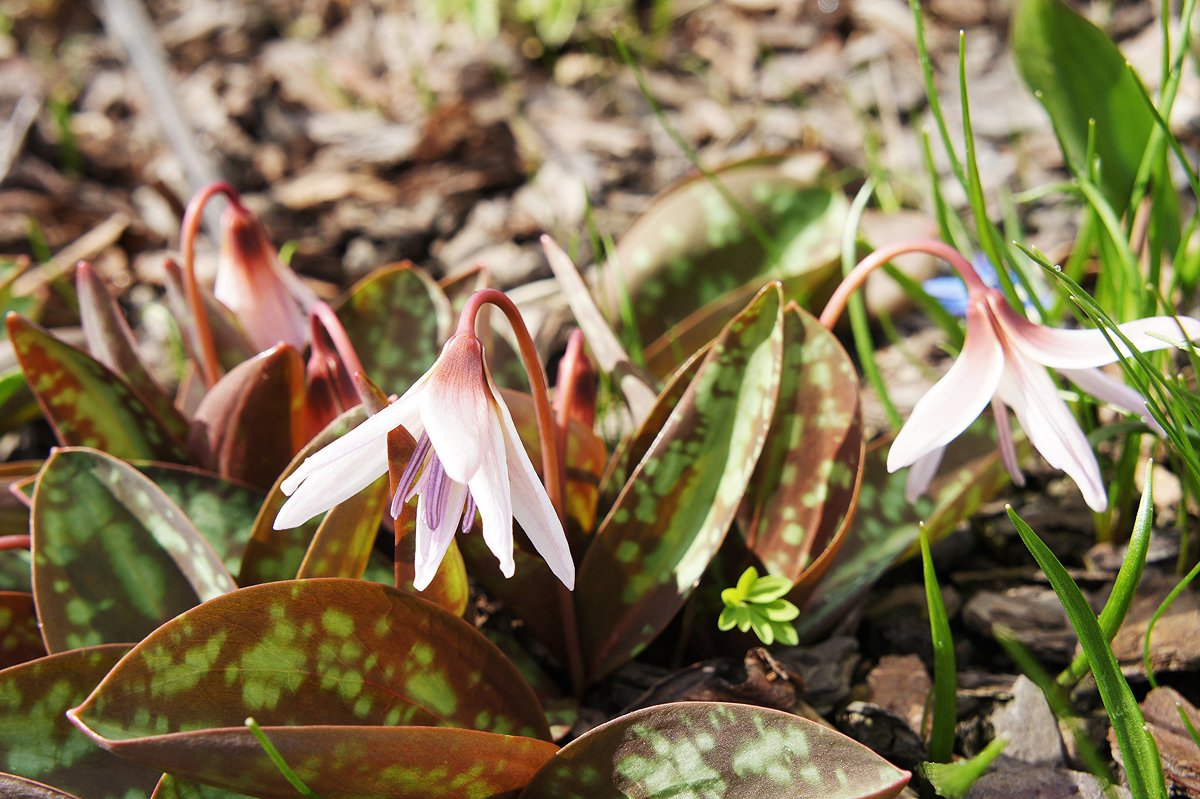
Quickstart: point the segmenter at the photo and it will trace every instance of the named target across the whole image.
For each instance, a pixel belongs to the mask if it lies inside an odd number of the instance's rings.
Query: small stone
[[[1063,747],[1056,718],[1040,689],[1023,674],[1015,680],[1012,689],[1012,699],[992,712],[991,723],[996,737],[1003,737],[1009,741],[1002,756],[1026,763],[1039,766],[1058,766],[1064,763]]]

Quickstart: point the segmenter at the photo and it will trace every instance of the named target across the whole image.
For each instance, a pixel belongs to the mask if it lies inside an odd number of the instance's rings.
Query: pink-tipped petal
[[[503,428],[513,515],[534,546],[553,572],[570,591],[574,588],[575,566],[562,525],[521,441],[511,415],[499,393],[493,389]]]
[[[1024,318],[1010,307],[999,292],[993,290],[988,293],[989,306],[1010,341],[1027,356],[1037,363],[1057,369],[1080,369],[1100,366],[1118,361],[1119,355],[1129,355],[1128,347],[1114,334],[1108,333],[1119,350],[1114,350],[1104,332],[1098,329],[1063,330],[1035,324]],[[1191,340],[1200,338],[1200,321],[1189,317],[1156,316],[1133,321],[1117,326],[1139,351],[1146,352],[1167,348],[1184,338]]]
[[[925,494],[937,472],[945,452],[945,448],[941,447],[920,457],[912,465],[907,475],[905,487],[905,498],[909,503],[913,503]]]
[[[481,453],[479,467],[468,483],[471,494],[474,498],[481,518],[483,539],[499,561],[502,573],[507,577],[511,577],[516,569],[513,554],[512,504],[504,439],[500,421],[496,413],[489,412],[487,429],[479,442]]]
[[[898,434],[889,451],[887,465],[888,471],[892,472],[914,463],[923,456],[946,445],[968,427],[986,406],[994,394],[1004,368],[1003,352],[992,327],[986,308],[980,302],[969,302],[967,312],[967,332],[962,352],[950,369],[916,404],[910,417]]]
[[[436,529],[430,527],[426,521],[426,505],[430,498],[425,494],[421,494],[418,499],[416,532],[414,590],[422,591],[431,583],[446,552],[457,530],[467,493],[465,484],[450,482],[446,502],[446,511]]]
[[[427,375],[428,380],[420,398],[420,413],[434,449],[451,479],[460,482],[469,482],[479,468],[486,448],[491,445],[487,438],[490,434],[494,416],[484,373],[483,348],[478,339],[470,335],[456,335],[448,341],[437,361]]]
[[[280,509],[273,524],[273,529],[280,530],[296,527],[364,489],[388,470],[386,440],[375,440],[374,444],[360,448],[311,472],[292,494]]]
[[[1007,405],[997,396],[992,403],[992,409],[997,431],[1000,457],[1002,462],[1016,486],[1021,487],[1025,486],[1025,478],[1018,462],[1014,439],[1012,434]]]
[[[1157,435],[1165,436],[1165,432],[1149,411],[1142,395],[1121,381],[1107,375],[1098,369],[1058,369],[1060,373],[1085,392],[1117,408],[1139,416]]]
[[[1011,407],[1034,447],[1050,465],[1064,472],[1077,483],[1088,506],[1098,513],[1107,508],[1107,499],[1096,458],[1083,432],[1063,401],[1046,370],[1018,353],[1010,352],[999,391],[1001,399]]]
[[[425,378],[422,378],[400,398],[379,412],[369,417],[356,427],[307,458],[281,483],[281,489],[285,495],[291,495],[303,481],[319,469],[377,441],[381,441],[386,455],[386,435],[397,427],[404,426],[414,437],[419,438],[423,430],[418,411],[416,400]]]

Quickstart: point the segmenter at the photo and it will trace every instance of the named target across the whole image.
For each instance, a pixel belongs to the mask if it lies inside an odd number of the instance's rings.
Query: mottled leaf
[[[20,664],[47,655],[38,621],[32,593],[12,591],[0,591],[0,669]]]
[[[785,578],[790,583],[809,583],[819,578],[843,539],[862,472],[863,437],[857,371],[837,339],[806,312],[791,304],[785,312],[783,360],[779,396],[769,434],[739,513],[740,527],[751,550],[771,574]],[[792,602],[803,598],[793,591]]]
[[[246,546],[238,582],[243,586],[279,580],[293,579],[297,573],[320,523],[319,518],[287,530],[273,530],[273,522],[287,498],[280,487],[284,479],[308,457],[360,423],[365,417],[365,410],[359,405],[342,414],[305,445],[276,479],[254,520],[250,538]]]
[[[675,616],[722,542],[743,495],[765,441],[778,391],[783,340],[781,290],[773,283],[733,320],[709,350],[692,381],[601,525],[579,569],[576,592],[581,637],[590,675],[598,678],[637,654]],[[590,601],[602,595],[606,601]]]
[[[81,262],[76,269],[76,287],[82,327],[88,349],[93,357],[124,379],[127,384],[148,407],[153,408],[157,416],[175,439],[182,441],[188,437],[188,423],[150,373],[138,354],[133,333],[116,303],[93,268],[85,262]]]
[[[0,773],[0,795],[10,799],[78,799],[80,798],[42,783],[5,773]]]
[[[423,272],[404,262],[376,270],[351,288],[335,309],[357,353],[367,374],[386,391],[402,393],[432,366],[440,352],[441,343],[449,336],[452,322],[450,303],[436,282]]]
[[[201,729],[237,726],[249,715],[265,726],[318,724],[455,726],[500,733],[546,737],[545,720],[532,691],[509,661],[472,626],[440,608],[386,586],[350,579],[289,580],[247,588],[213,599],[162,626],[144,639],[83,705],[78,715],[93,731],[115,741]]]
[[[182,444],[174,438],[151,408],[146,406],[124,380],[83,351],[56,338],[43,328],[21,317],[10,314],[7,319],[9,334],[23,371],[58,439],[64,445],[93,447],[123,458],[153,459],[180,462],[188,460]]]
[[[367,566],[386,506],[391,497],[386,476],[382,476],[367,488],[331,509],[325,516],[313,537],[297,574],[298,578],[331,577],[360,578]]]
[[[681,362],[716,333],[768,280],[787,280],[790,297],[811,295],[839,277],[838,254],[847,205],[842,193],[818,185],[824,161],[809,154],[756,159],[732,164],[714,172],[726,195],[705,177],[693,177],[680,182],[660,195],[619,241],[614,262],[600,273],[600,302],[610,319],[618,319],[622,293],[628,295],[643,343],[664,337],[664,341],[646,355],[664,354],[671,365]],[[740,207],[772,242],[772,250],[766,250],[738,213]],[[702,326],[691,316],[730,294],[728,300],[699,314],[710,322]]]
[[[821,582],[809,596],[795,625],[802,639],[813,639],[843,617],[848,607],[864,594],[896,562],[915,553],[918,549],[918,526],[923,520],[931,542],[939,540],[1011,482],[1007,471],[1000,460],[991,416],[977,422],[950,447],[937,477],[926,494],[913,505],[904,496],[907,469],[890,475],[886,469],[888,440],[867,450],[858,502],[850,533]],[[1021,447],[1028,447],[1020,437]]]
[[[114,756],[96,746],[73,726],[63,714],[88,696],[104,676],[129,649],[128,645],[105,645],[61,653],[0,671],[0,766],[4,771],[51,785],[89,799],[124,799],[129,796],[146,796],[154,786],[160,774]]]
[[[817,723],[783,712],[754,706],[712,702],[687,702],[661,705],[630,713],[593,729],[560,750],[520,794],[520,799],[595,799],[691,797],[754,799],[785,797],[792,799],[881,799],[898,795],[911,776],[853,740]]]
[[[104,453],[86,449],[58,449],[48,458],[36,488],[32,511],[33,589],[48,651],[55,652],[104,643],[134,643],[167,620],[202,601],[237,588],[219,558],[178,507],[146,477],[132,467]]]
[[[27,593],[32,591],[32,560],[31,553],[23,548],[5,551],[0,551],[0,590],[8,590]]]
[[[184,513],[215,550],[230,573],[237,573],[256,517],[265,497],[263,490],[230,480],[197,468],[169,464],[140,462],[133,465],[159,487]]]
[[[164,774],[155,789],[150,799],[253,799],[245,794],[177,778],[169,774]]]
[[[204,397],[195,414],[189,446],[200,464],[223,477],[265,488],[271,486],[300,446],[303,427],[304,365],[295,348],[282,343],[240,364],[224,376]]]
[[[42,461],[18,461],[0,465],[0,536],[28,534],[29,512],[28,499],[21,487],[28,478],[35,477],[42,465]]]

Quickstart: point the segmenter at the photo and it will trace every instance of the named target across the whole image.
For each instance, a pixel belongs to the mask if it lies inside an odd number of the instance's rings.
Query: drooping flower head
[[[1121,409],[1140,415],[1154,431],[1162,431],[1149,414],[1143,396],[1098,368],[1130,354],[1119,341],[1114,348],[1101,330],[1060,330],[1033,323],[1014,311],[1000,291],[987,285],[960,254],[939,242],[914,242],[881,249],[861,263],[838,291],[822,315],[822,323],[829,327],[847,297],[872,269],[906,252],[925,251],[943,258],[957,268],[966,285],[966,333],[962,352],[949,370],[917,403],[892,445],[886,462],[890,473],[911,465],[906,493],[911,501],[928,489],[947,444],[961,434],[990,403],[997,422],[1002,460],[1018,484],[1022,483],[1007,412],[1011,408],[1034,448],[1053,466],[1067,473],[1077,483],[1089,507],[1098,512],[1107,508],[1107,497],[1094,452],[1046,369],[1053,368],[1082,390]],[[1157,316],[1119,325],[1120,332],[1142,352],[1170,347],[1172,340],[1200,338],[1200,321],[1186,317]]]
[[[427,587],[457,530],[469,531],[478,509],[484,539],[507,577],[514,573],[512,522],[515,518],[556,576],[570,589],[574,583],[574,565],[560,520],[522,444],[510,414],[487,369],[482,343],[473,333],[460,331],[446,343],[436,363],[403,396],[306,460],[281,485],[288,498],[274,522],[276,530],[297,526],[365,488],[388,469],[387,434],[401,425],[417,440],[417,447],[400,480],[391,508],[394,518],[412,495],[417,495],[416,589]]]

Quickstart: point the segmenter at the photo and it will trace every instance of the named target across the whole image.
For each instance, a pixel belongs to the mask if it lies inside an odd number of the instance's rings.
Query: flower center
[[[423,432],[416,444],[413,453],[398,482],[391,504],[391,516],[398,519],[404,505],[418,493],[424,496],[424,519],[430,529],[438,529],[446,517],[452,480],[447,476],[441,461],[433,450],[428,434]],[[476,511],[476,502],[468,489],[461,524],[461,532],[467,532],[473,524]]]

